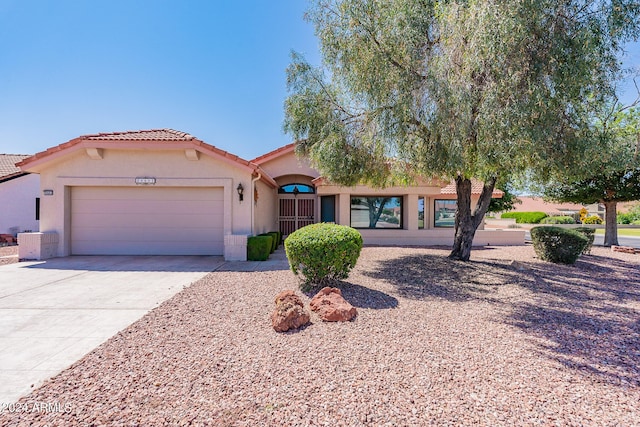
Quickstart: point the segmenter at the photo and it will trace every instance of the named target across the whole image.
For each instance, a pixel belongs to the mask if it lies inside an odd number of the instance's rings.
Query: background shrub
[[[276,249],[282,242],[282,233],[279,231],[270,231],[269,234],[276,233],[277,237],[276,244]]]
[[[592,215],[585,218],[583,223],[586,224],[601,224],[604,222],[603,221],[600,217],[596,215]]]
[[[516,223],[522,223],[537,224],[543,219],[547,217],[547,214],[540,212],[508,212],[502,214],[500,218],[512,218],[516,219]]]
[[[304,276],[300,287],[304,291],[308,291],[317,286],[321,287],[333,281],[347,278],[349,273],[356,263],[363,244],[362,237],[359,232],[351,227],[327,223],[319,223],[306,226],[292,233],[285,239],[284,246],[290,267],[294,274]]]
[[[640,221],[640,203],[628,209],[630,210],[626,213],[619,213],[617,216],[617,224],[633,224]]]
[[[585,236],[588,240],[588,244],[587,245],[583,251],[582,254],[590,254],[590,251],[592,247],[595,237],[595,229],[593,228],[583,227],[579,227],[574,229],[576,231],[580,233]]]
[[[539,222],[542,224],[574,224],[576,223],[573,217],[569,216],[549,216],[544,218]]]
[[[247,245],[247,260],[252,261],[264,261],[268,259],[271,252],[272,244],[272,237],[268,235],[262,235],[258,236],[252,236],[248,238]]]
[[[546,227],[534,227],[530,231],[534,249],[539,258],[543,260],[555,263],[573,264],[583,252],[587,246],[589,241],[587,237],[575,230],[550,226]]]

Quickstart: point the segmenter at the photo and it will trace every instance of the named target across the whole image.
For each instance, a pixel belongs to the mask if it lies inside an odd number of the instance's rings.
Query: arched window
[[[314,194],[316,189],[312,186],[306,184],[296,183],[291,184],[283,185],[278,190],[278,194],[295,194],[293,195],[302,194]]]

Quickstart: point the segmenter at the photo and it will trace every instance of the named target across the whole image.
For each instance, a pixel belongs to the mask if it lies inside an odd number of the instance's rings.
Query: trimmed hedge
[[[247,260],[252,261],[264,261],[268,259],[271,252],[272,244],[272,237],[268,235],[262,235],[258,236],[252,236],[248,238],[247,243]]]
[[[576,223],[572,216],[550,216],[545,218],[544,218],[539,222],[542,224],[574,224]]]
[[[559,227],[547,226],[532,228],[530,232],[534,249],[539,258],[543,260],[555,263],[574,264],[579,257],[587,247],[589,242],[588,238],[579,232],[571,229],[564,229]]]
[[[282,233],[279,231],[270,231],[269,234],[274,233],[277,235],[276,246],[276,247],[280,245],[282,242]]]
[[[579,227],[574,229],[576,231],[580,233],[585,236],[588,240],[588,244],[587,245],[583,251],[582,254],[590,254],[591,249],[595,238],[595,231],[597,231],[593,228],[583,227]]]
[[[362,237],[359,232],[351,227],[329,223],[319,223],[306,226],[290,234],[285,240],[284,244],[286,253],[291,269],[295,275],[303,275],[300,287],[304,291],[309,291],[315,287],[321,287],[335,280],[346,279],[356,263],[361,251],[363,243]]]
[[[547,217],[547,214],[540,212],[509,212],[501,214],[501,218],[512,218],[516,219],[516,223],[522,223],[535,224],[540,223],[541,220]]]
[[[277,235],[271,232],[267,232],[269,233],[264,233],[257,235],[260,236],[268,236],[272,238],[270,253],[274,253],[277,248],[278,243],[277,240]]]
[[[280,243],[280,234],[279,232],[271,231],[269,232],[268,232],[265,234],[271,235],[273,239],[273,250],[275,251],[278,247]]]

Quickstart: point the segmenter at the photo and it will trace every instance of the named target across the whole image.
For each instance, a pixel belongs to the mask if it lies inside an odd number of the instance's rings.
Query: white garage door
[[[73,187],[71,193],[71,252],[77,255],[223,255],[223,188],[198,188],[118,187]]]

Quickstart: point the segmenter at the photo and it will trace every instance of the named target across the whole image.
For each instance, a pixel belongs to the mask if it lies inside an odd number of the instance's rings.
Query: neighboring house
[[[586,205],[571,203],[557,203],[547,202],[538,197],[532,197],[518,196],[518,199],[522,201],[522,204],[515,204],[514,209],[510,212],[543,212],[550,216],[571,216],[577,213],[579,213],[582,208],[586,208],[588,212],[588,215],[597,215],[604,219],[604,206],[598,203]]]
[[[39,230],[39,211],[40,179],[39,175],[24,172],[15,165],[30,156],[20,155],[0,154],[0,234],[15,236],[19,232]]]
[[[110,133],[82,136],[24,160],[18,165],[26,172],[38,173],[41,177],[42,209],[41,232],[56,233],[54,256],[77,254],[224,255],[228,259],[244,259],[246,255],[246,236],[279,229],[286,236],[298,228],[320,221],[351,225],[360,229],[366,244],[450,245],[453,241],[451,214],[455,209],[455,192],[441,193],[442,181],[426,181],[416,186],[375,189],[365,186],[344,187],[327,182],[305,159],[296,158],[292,143],[248,162],[185,133],[169,129],[156,130]],[[479,230],[473,244],[524,244],[524,234]]]

